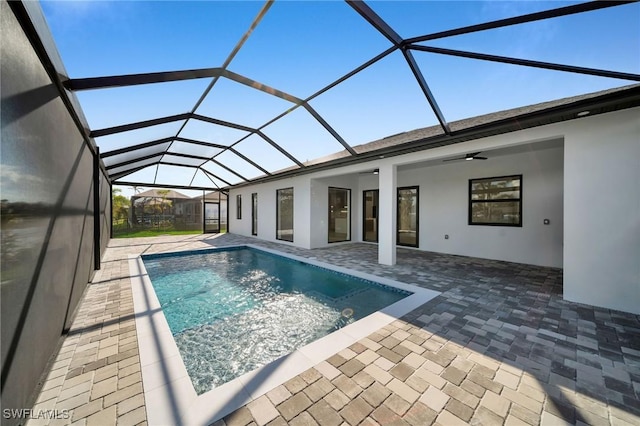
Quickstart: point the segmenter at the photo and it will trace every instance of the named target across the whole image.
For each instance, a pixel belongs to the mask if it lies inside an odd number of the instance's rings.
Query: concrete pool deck
[[[28,424],[126,425],[145,424],[155,416],[147,417],[139,344],[134,316],[129,256],[237,244],[253,244],[441,292],[439,296],[290,379],[215,423],[220,425],[273,424],[331,425],[442,424],[530,425],[547,424],[640,424],[640,318],[634,315],[562,301],[562,270],[410,250],[398,249],[398,264],[392,267],[377,264],[377,251],[374,245],[353,243],[309,250],[232,235],[193,235],[185,236],[111,240],[103,258],[103,264],[86,291],[73,324],[46,379],[33,410],[68,410],[69,419],[30,420]],[[178,418],[171,414],[182,394],[177,387],[167,396],[168,413],[160,424],[175,424]]]

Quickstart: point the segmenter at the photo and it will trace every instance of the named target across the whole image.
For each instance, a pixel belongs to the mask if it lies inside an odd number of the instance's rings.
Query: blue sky
[[[264,3],[241,1],[232,2],[210,1],[184,2],[122,1],[116,2],[42,1],[42,7],[70,77],[75,78],[221,66]],[[389,42],[343,1],[276,1],[227,69],[303,99],[391,46]],[[640,74],[640,4],[633,4],[534,23],[443,39],[426,43],[435,46]],[[417,52],[413,53],[448,121],[628,84],[633,82],[551,71]],[[310,102],[312,107],[352,146],[404,131],[436,124],[436,120],[401,54],[396,52]],[[395,2],[375,1],[368,4],[404,38],[567,5],[573,2],[503,1],[429,1]],[[91,128],[95,129],[190,111],[210,80],[179,82],[77,93]],[[292,107],[291,103],[222,78],[197,111],[201,114],[257,128]],[[342,150],[342,146],[302,108],[263,129],[264,133],[303,161]],[[132,144],[175,135],[181,123],[170,124],[96,139],[103,152]],[[238,144],[237,149],[271,172],[293,164],[255,135]],[[191,121],[180,135],[228,145],[245,135],[240,131]],[[204,173],[163,165],[157,173],[159,183],[211,185]],[[241,169],[241,174],[254,178],[261,173],[228,151],[217,159]],[[235,183],[239,179],[210,163],[210,171]],[[156,175],[156,166],[129,178],[150,179]]]

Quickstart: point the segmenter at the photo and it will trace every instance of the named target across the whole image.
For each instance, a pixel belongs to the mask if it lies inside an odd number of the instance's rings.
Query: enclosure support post
[[[113,186],[111,182],[109,184],[109,191],[110,221],[110,238],[113,238],[113,224],[114,226],[113,219]]]
[[[229,194],[228,190],[225,194],[226,204],[226,233],[229,233],[230,231],[229,211]]]
[[[100,226],[101,222],[100,217],[100,162],[99,149],[97,146],[93,159],[93,194],[94,226],[94,270],[101,270],[101,257]]]

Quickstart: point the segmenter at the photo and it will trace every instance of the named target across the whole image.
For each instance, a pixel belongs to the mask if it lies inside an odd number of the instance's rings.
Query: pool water
[[[344,326],[408,296],[407,292],[250,248],[236,248],[183,254],[142,256],[145,266],[196,392],[200,394],[264,365]]]

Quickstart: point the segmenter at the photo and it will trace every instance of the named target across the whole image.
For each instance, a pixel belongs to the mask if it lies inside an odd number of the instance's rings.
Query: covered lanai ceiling
[[[640,4],[632,2],[314,2],[67,2],[43,1],[43,9],[70,78],[63,84],[77,95],[113,184],[221,188],[341,161],[357,161],[377,150],[395,148],[417,140],[460,141],[465,132],[487,122],[468,119],[494,112],[626,85],[640,81]]]

